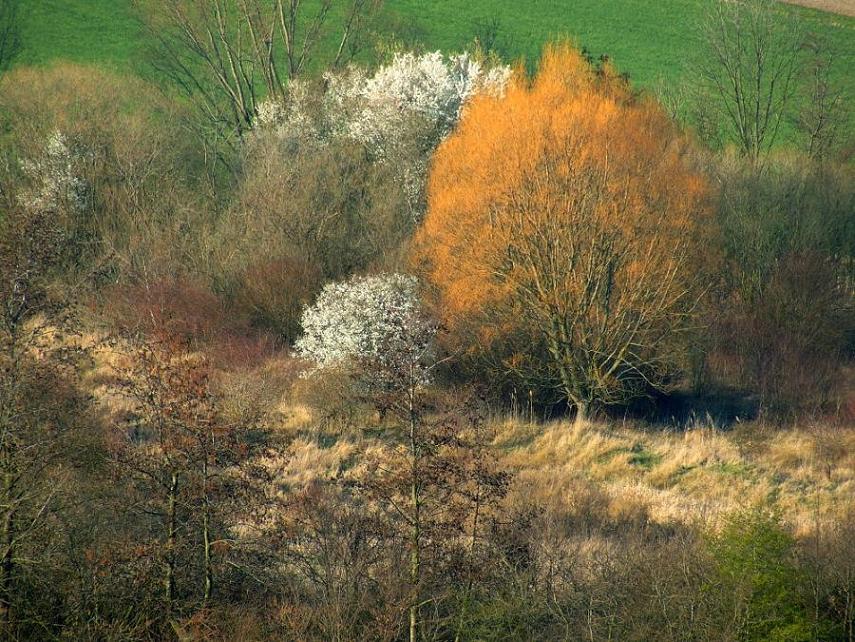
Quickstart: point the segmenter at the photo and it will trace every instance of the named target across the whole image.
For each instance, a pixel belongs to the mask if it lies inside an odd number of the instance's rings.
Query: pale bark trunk
[[[203,541],[204,567],[204,603],[207,604],[211,596],[213,585],[213,575],[211,553],[210,530],[210,507],[208,495],[208,464],[206,459],[203,465]]]
[[[589,410],[588,403],[583,401],[576,401],[574,405],[576,410],[575,422],[576,426],[582,426],[586,424],[588,419],[588,414]]]
[[[455,635],[454,642],[460,642],[461,635],[468,609],[472,590],[474,583],[474,579],[472,569],[477,541],[478,524],[479,520],[481,503],[481,489],[479,484],[476,490],[472,534],[470,541],[469,554],[469,569],[466,589]]]
[[[420,501],[418,479],[418,447],[416,431],[416,424],[414,390],[409,391],[410,441],[412,462],[411,499],[413,510],[412,520],[411,539],[410,579],[413,586],[413,600],[409,610],[409,642],[416,642],[418,635],[420,592],[420,540],[421,536],[420,527]]]
[[[168,492],[166,556],[166,562],[164,586],[167,614],[171,616],[175,595],[175,551],[177,532],[177,522],[176,517],[177,505],[178,477],[176,472],[172,472]]]

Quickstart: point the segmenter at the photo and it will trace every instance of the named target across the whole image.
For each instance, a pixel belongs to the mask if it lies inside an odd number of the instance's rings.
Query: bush
[[[244,278],[248,271],[262,269],[265,263],[289,261],[327,280],[345,277],[374,265],[392,264],[414,223],[401,213],[406,211],[406,195],[393,179],[391,167],[374,163],[365,151],[352,143],[342,142],[320,148],[307,144],[291,150],[275,137],[261,135],[248,146],[243,179],[237,189],[235,201],[209,230],[213,252],[210,271],[217,288],[227,289]]]
[[[285,257],[261,262],[251,265],[239,278],[232,295],[239,311],[250,319],[253,326],[274,332],[280,338],[290,343],[297,339],[300,331],[300,316],[304,307],[310,303],[319,289],[321,280],[319,270],[301,258]]]
[[[775,516],[754,512],[748,512],[733,517],[721,532],[711,540],[711,549],[716,565],[716,575],[711,590],[720,592],[730,606],[725,611],[733,614],[727,624],[726,635],[729,639],[768,641],[794,641],[811,639],[812,628],[809,615],[798,594],[805,578],[797,565],[795,555],[795,541],[784,529]]]

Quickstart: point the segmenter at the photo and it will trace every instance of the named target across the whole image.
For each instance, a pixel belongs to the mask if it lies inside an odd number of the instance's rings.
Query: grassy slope
[[[808,535],[818,523],[840,523],[855,510],[855,431],[816,424],[781,431],[755,423],[738,424],[726,432],[700,421],[682,431],[656,430],[626,422],[592,423],[579,427],[565,421],[530,423],[518,418],[493,417],[485,426],[495,434],[490,450],[516,476],[508,501],[524,507],[535,501],[545,508],[572,515],[589,509],[605,522],[648,521],[664,525],[679,524],[715,528],[732,513],[761,506],[777,510],[797,535]],[[296,366],[288,355],[281,353],[240,374],[240,386],[228,383],[235,374],[222,372],[226,404],[241,408],[251,403],[264,414],[264,424],[284,437],[288,444],[277,481],[283,488],[302,489],[315,481],[359,471],[371,457],[381,456],[397,432],[391,423],[378,424],[376,415],[366,414],[332,416],[327,405],[320,411],[306,404],[305,393],[291,387]],[[127,400],[108,392],[104,382],[110,381],[114,367],[124,362],[124,348],[103,344],[95,353],[95,364],[86,381],[107,414],[124,412]]]
[[[84,63],[97,63],[123,70],[132,69],[137,63],[145,42],[140,23],[136,19],[129,0],[25,0],[21,5],[21,26],[23,50],[16,62],[21,65],[43,64],[60,59]]]
[[[499,22],[501,33],[500,39],[512,55],[523,55],[528,59],[536,58],[543,40],[568,35],[595,54],[608,53],[621,70],[628,71],[640,84],[649,84],[661,77],[673,79],[679,75],[683,62],[696,48],[692,33],[702,16],[705,0],[526,0],[525,4],[513,0],[398,0],[394,5],[402,16],[413,17],[425,31],[426,41],[441,48],[452,48],[472,38],[475,24],[493,19]],[[849,62],[855,62],[855,19],[797,8],[782,7],[782,11],[794,11],[814,29],[827,35]],[[840,64],[841,71],[849,66]]]
[[[590,508],[605,518],[617,521],[636,518],[664,525],[679,524],[716,528],[729,514],[762,506],[776,510],[800,537],[813,531],[818,520],[838,524],[855,506],[855,432],[814,427],[777,431],[750,424],[729,433],[699,425],[684,432],[647,431],[632,426],[593,424],[581,428],[562,422],[533,425],[511,420],[497,423],[493,452],[506,468],[516,473],[510,501],[525,505],[534,500],[543,506],[569,513]],[[379,453],[383,440],[353,433],[321,435],[309,408],[285,408],[284,433],[293,436],[282,481],[294,488],[334,476],[337,471],[360,465],[361,453]]]
[[[806,535],[816,524],[816,519],[840,520],[855,504],[855,432],[819,427],[777,431],[750,423],[726,433],[699,424],[685,432],[649,432],[630,426],[596,424],[580,428],[562,422],[537,426],[511,421],[499,426],[496,444],[504,453],[504,461],[517,471],[519,480],[531,495],[548,504],[571,494],[580,487],[598,490],[607,513],[613,515],[643,511],[647,519],[662,524],[676,523],[718,525],[722,518],[737,511],[763,505],[777,509],[798,535]]]
[[[428,48],[461,49],[481,30],[479,26],[495,20],[499,28],[498,48],[508,57],[536,59],[542,43],[552,38],[569,35],[596,54],[608,52],[619,67],[644,86],[663,78],[671,82],[677,81],[684,61],[696,48],[691,36],[692,25],[697,23],[706,0],[514,0],[386,0],[386,9],[392,24],[424,42]],[[131,6],[131,0],[27,0],[22,4],[24,49],[19,64],[41,64],[57,59],[103,63],[122,69],[134,69],[146,42]],[[855,19],[803,9],[787,7],[784,11],[794,11],[818,31],[827,35],[841,53],[839,72],[843,77],[855,63]],[[850,76],[846,83],[851,87],[855,82]]]

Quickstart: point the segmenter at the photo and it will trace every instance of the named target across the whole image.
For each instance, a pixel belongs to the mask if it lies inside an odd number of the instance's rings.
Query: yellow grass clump
[[[831,520],[855,507],[855,430],[801,429],[765,432],[756,426],[728,432],[700,425],[683,432],[654,432],[627,426],[557,422],[541,426],[508,422],[498,425],[495,445],[503,454],[503,461],[516,472],[519,501],[537,501],[572,514],[596,492],[600,513],[615,521],[646,519],[661,524],[705,524],[713,528],[732,512],[763,505],[779,511],[798,535],[809,533],[820,521]]]

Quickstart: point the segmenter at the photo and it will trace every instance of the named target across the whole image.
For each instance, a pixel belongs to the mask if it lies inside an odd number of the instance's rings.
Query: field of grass
[[[697,421],[680,429],[664,430],[630,422],[590,422],[580,425],[564,420],[530,422],[525,418],[500,415],[489,418],[484,426],[492,439],[487,448],[514,478],[509,502],[532,503],[569,515],[591,510],[607,521],[638,520],[664,525],[680,525],[716,529],[733,514],[761,506],[776,511],[797,536],[807,536],[819,523],[838,523],[855,508],[855,431],[815,423],[783,429],[754,422],[738,423],[724,431],[709,419]],[[244,386],[227,386],[232,392],[227,404],[246,404],[245,391],[257,390],[249,397],[263,410],[265,425],[288,443],[283,456],[266,462],[276,468],[278,487],[298,490],[339,475],[358,474],[362,466],[390,446],[397,429],[370,413],[340,414],[308,405],[303,394],[288,383],[294,365],[285,353],[273,356],[254,370],[241,372]],[[121,412],[128,400],[109,392],[110,372],[127,358],[122,349],[101,344],[85,383],[108,414]],[[95,333],[84,335],[96,345],[104,338]]]
[[[425,47],[452,50],[463,48],[477,36],[495,32],[497,49],[510,59],[524,57],[530,61],[537,58],[543,42],[567,35],[596,55],[606,53],[639,84],[648,86],[664,79],[670,83],[678,82],[687,57],[698,49],[692,34],[707,0],[525,0],[387,0],[385,4],[386,25],[409,39],[423,43]],[[28,0],[22,3],[24,49],[17,64],[43,64],[58,59],[104,64],[123,70],[140,69],[146,38],[129,0]],[[847,86],[855,83],[848,72],[855,63],[855,18],[782,5],[781,11],[794,12],[813,29],[825,35],[839,52],[838,74],[847,76]]]
[[[509,419],[491,422],[495,437],[491,448],[506,469],[515,472],[514,494],[520,503],[533,502],[568,514],[593,509],[612,520],[638,518],[663,525],[681,524],[717,528],[730,515],[762,505],[779,513],[798,536],[807,535],[819,521],[836,521],[852,509],[855,490],[855,432],[818,426],[776,430],[749,422],[726,432],[702,423],[677,432],[653,431],[629,424],[590,423],[583,426],[561,421],[538,424]],[[292,438],[281,480],[286,487],[298,488],[359,465],[360,455],[379,452],[384,440],[364,431],[324,432],[310,407],[282,405],[280,430]]]
[[[130,0],[26,0],[20,4],[21,22],[20,26],[23,48],[15,63],[19,65],[41,65],[57,60],[66,60],[83,63],[95,63],[123,71],[133,69],[139,64],[145,43],[145,38],[141,23],[137,19]]]

